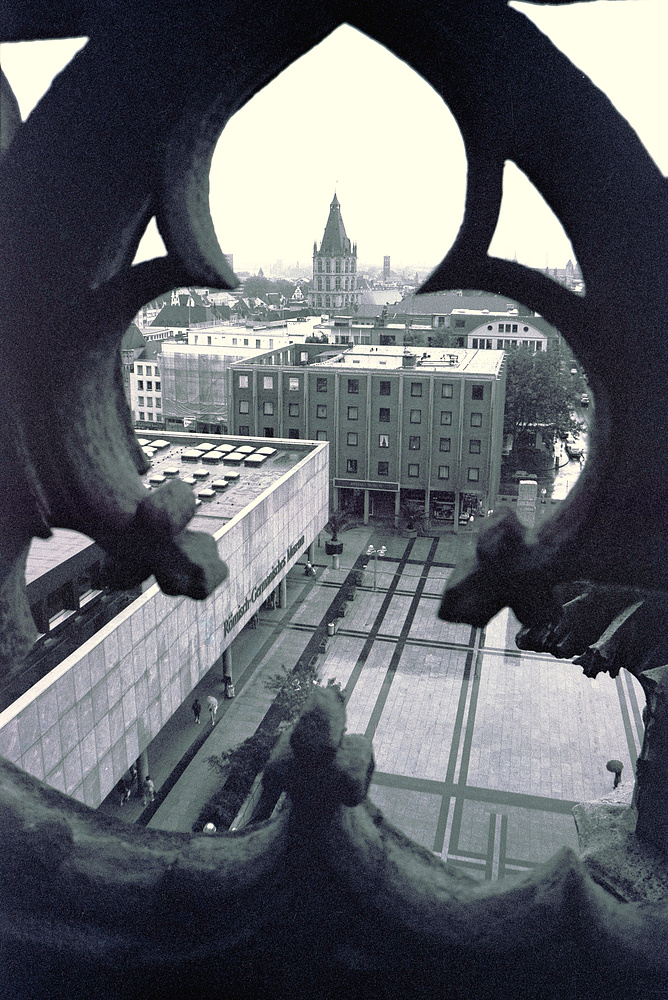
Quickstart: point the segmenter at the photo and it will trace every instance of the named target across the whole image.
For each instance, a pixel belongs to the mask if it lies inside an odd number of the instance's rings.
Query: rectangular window
[[[441,411],[440,418],[440,422],[441,426],[452,425],[452,411]]]
[[[249,375],[239,375],[239,388],[249,388]]]
[[[140,421],[144,421],[145,417],[145,416],[144,412],[139,412],[138,414],[138,418]]]
[[[409,450],[420,450],[420,436],[409,436]]]
[[[238,434],[240,435],[249,436],[249,429],[250,431],[249,425],[239,425],[238,428]]]
[[[451,448],[451,438],[445,438],[441,437],[439,444],[439,452],[450,452]]]
[[[290,403],[288,408],[289,416],[294,417],[299,417],[299,403]]]
[[[518,330],[518,325],[516,324],[512,324],[512,328],[511,332],[517,334]]]
[[[348,394],[359,394],[359,379],[348,379]]]
[[[299,430],[296,428],[289,428],[288,435],[289,439],[298,439],[299,437]]]
[[[410,424],[421,424],[421,410],[417,409],[410,410]]]
[[[470,426],[473,427],[482,427],[482,413],[476,412],[471,413]]]
[[[249,400],[239,400],[239,414],[249,414]]]
[[[155,407],[157,408],[161,408],[161,399],[157,398],[155,400]]]
[[[266,415],[274,415],[274,403],[271,401],[265,401],[263,404],[263,413]]]
[[[153,406],[153,397],[151,396],[147,396],[146,399],[146,406],[152,408]]]
[[[358,464],[357,460],[352,459],[348,459],[346,465],[346,470],[348,474],[357,474],[357,470]]]
[[[419,477],[419,464],[415,463],[408,463],[408,476],[414,478]]]
[[[146,384],[146,390],[151,391],[152,391],[153,386],[152,381],[147,381]]]
[[[244,338],[243,342],[245,347],[249,345],[249,341],[248,338]]]
[[[207,336],[207,345],[211,346],[212,340],[211,336]],[[258,345],[255,346],[259,346],[259,343]]]
[[[472,400],[482,400],[484,397],[484,385],[472,385]]]
[[[469,442],[469,454],[481,454],[481,439],[471,439]]]
[[[261,341],[260,339],[256,339],[255,343],[255,347],[257,348],[261,348]]]
[[[273,376],[263,376],[263,388],[266,390],[273,390]]]
[[[274,435],[274,431],[272,427],[265,427],[264,430],[264,435],[262,436],[269,437],[273,437]]]
[[[389,476],[389,462],[385,461],[380,461],[382,462],[378,462],[377,472],[378,476]]]
[[[325,441],[327,440],[327,432],[323,430],[318,430],[316,433],[316,440]]]
[[[449,479],[450,466],[446,465],[438,465],[438,479]]]
[[[316,417],[319,419],[327,419],[327,405],[320,404],[316,406]]]
[[[381,395],[385,395],[389,396],[391,393],[391,381],[381,380],[379,386],[380,384],[379,393]]]
[[[411,382],[411,397],[422,397],[422,389],[423,387],[421,382]]]
[[[144,385],[143,380],[138,380],[137,383],[137,388],[140,392],[144,390]]]
[[[316,380],[316,392],[322,392],[326,393],[328,390],[327,378],[319,377]]]
[[[299,391],[299,379],[296,377],[289,377],[289,391]]]
[[[234,337],[233,336],[232,341],[233,346],[237,346],[238,342],[238,338]]]
[[[144,406],[145,405],[145,401],[144,396],[138,396],[138,405]]]
[[[445,383],[441,385],[441,398],[453,398],[453,384]]]
[[[479,481],[479,468],[473,467],[469,467],[468,472],[468,481]]]
[[[156,381],[154,387],[155,391],[161,391],[161,385],[160,381]]]
[[[379,411],[379,422],[390,422],[390,409],[381,407]]]
[[[143,367],[141,364],[137,364],[136,366],[136,370],[137,374],[143,374]]]
[[[153,413],[148,411],[147,412],[147,420],[152,422],[153,420]]]
[[[389,448],[389,435],[383,434],[379,434],[379,448]]]
[[[358,446],[358,432],[347,432],[347,446]]]
[[[347,416],[349,420],[358,420],[358,406],[349,406],[347,409]]]

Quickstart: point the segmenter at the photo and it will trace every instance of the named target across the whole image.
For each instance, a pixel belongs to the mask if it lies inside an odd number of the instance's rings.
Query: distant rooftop
[[[317,367],[328,367],[366,369],[375,369],[417,371],[424,369],[432,371],[443,370],[452,373],[471,375],[499,375],[505,354],[500,350],[482,350],[458,348],[407,348],[399,346],[380,346],[356,345],[351,349],[336,355],[336,360],[317,361],[313,364]],[[406,366],[404,362],[405,355],[415,359],[415,366]]]

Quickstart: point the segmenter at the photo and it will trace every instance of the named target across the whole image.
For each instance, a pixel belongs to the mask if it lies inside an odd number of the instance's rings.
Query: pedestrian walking
[[[122,778],[119,783],[120,805],[123,806],[127,800],[129,800],[131,793],[131,786],[129,782]]]
[[[606,769],[614,774],[614,778],[613,789],[618,787],[620,783],[623,769],[623,762],[613,759],[606,762]]]
[[[207,698],[208,709],[210,714],[212,726],[215,724],[215,718],[218,708],[218,701],[214,696],[210,695]]]
[[[200,724],[201,705],[198,699],[196,697],[192,704],[192,709],[195,723]]]
[[[147,775],[143,784],[143,803],[145,807],[155,799],[155,785],[149,775]]]

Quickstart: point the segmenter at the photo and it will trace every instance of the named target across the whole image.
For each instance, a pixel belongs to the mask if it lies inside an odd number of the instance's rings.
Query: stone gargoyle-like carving
[[[521,628],[515,640],[519,648],[550,653],[558,657],[574,657],[573,663],[581,666],[585,675],[592,678],[603,672],[615,678],[623,668],[637,678],[647,699],[643,714],[645,728],[642,748],[636,764],[636,786],[634,800],[637,813],[635,832],[640,839],[651,843],[666,853],[668,848],[668,593],[643,594],[635,588],[590,586],[586,591],[565,603],[553,622]]]
[[[0,819],[2,826],[0,921],[3,984],[8,996],[52,997],[92,996],[105,1000],[133,997],[297,997],[308,999],[352,996],[522,1000],[587,996],[618,1000],[659,992],[668,975],[665,904],[619,904],[594,883],[577,857],[566,848],[540,868],[504,889],[451,870],[429,851],[412,843],[386,821],[366,797],[373,770],[371,743],[363,736],[346,736],[343,702],[333,688],[318,690],[291,734],[285,734],[267,769],[268,779],[288,790],[288,804],[277,817],[243,833],[208,836],[163,833],[108,820],[42,785],[7,763],[0,765]]]
[[[208,169],[215,141],[228,118],[282,69],[346,20],[404,59],[444,97],[461,129],[468,156],[468,189],[464,221],[455,244],[424,288],[476,288],[505,294],[539,311],[562,332],[585,365],[596,403],[589,459],[576,489],[534,538],[507,519],[481,537],[474,571],[451,582],[440,613],[479,625],[508,603],[526,625],[549,620],[559,605],[555,585],[581,579],[660,590],[668,583],[664,482],[668,471],[666,303],[660,291],[666,270],[668,215],[665,181],[627,123],[596,88],[505,0],[416,0],[391,16],[386,5],[271,1],[181,4],[175,0],[66,0],[58,5],[5,0],[0,15],[1,41],[85,35],[90,39],[23,125],[7,85],[3,85],[0,181],[1,399],[0,660],[12,664],[31,637],[22,575],[29,541],[59,525],[84,531],[109,552],[111,579],[127,584],[154,573],[166,591],[202,596],[225,572],[209,540],[187,532],[192,500],[176,487],[147,496],[139,478],[143,465],[120,389],[118,346],[140,304],[179,284],[231,287],[235,282],[218,247],[207,206]],[[668,978],[668,914],[664,902],[621,905],[592,881],[575,855],[565,851],[522,881],[505,886],[473,885],[395,831],[365,799],[371,763],[360,742],[346,743],[338,707],[326,703],[271,766],[292,795],[292,805],[276,819],[244,834],[207,838],[164,834],[110,823],[5,763],[0,767],[2,985],[11,995],[37,997],[211,996],[433,996],[498,998],[631,997],[660,994]],[[584,275],[586,296],[575,296],[531,269],[489,257],[507,158],[525,172],[564,225]],[[150,217],[156,216],[167,258],[131,266]]]

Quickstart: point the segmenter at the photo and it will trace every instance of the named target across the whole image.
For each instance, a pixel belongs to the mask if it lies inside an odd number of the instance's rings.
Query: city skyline
[[[269,270],[277,259],[309,269],[314,240],[319,246],[333,193],[338,195],[348,236],[357,243],[361,263],[382,267],[383,255],[390,254],[393,269],[415,268],[423,278],[448,251],[460,224],[464,201],[466,165],[462,141],[449,109],[427,83],[388,51],[349,26],[342,26],[263,89],[229,122],[220,139],[213,160],[210,179],[212,216],[222,251],[234,254],[235,267],[241,271]],[[522,1],[511,4],[535,22],[609,97],[635,129],[662,172],[668,172],[668,142],[659,111],[667,89],[660,46],[668,20],[666,5],[658,0],[636,0],[631,4],[596,2],[555,7],[535,7]],[[490,253],[537,267],[562,267],[576,255],[557,220],[518,168],[508,162],[504,175],[504,201]],[[17,96],[24,119],[47,88],[53,76],[86,41],[80,40],[13,44],[0,46],[3,67]],[[342,140],[311,139],[299,122],[317,121],[323,91],[312,82],[332,79],[340,106],[351,109]],[[153,223],[142,242],[137,260],[165,252]],[[358,72],[340,74],[341,65],[356,67]]]

